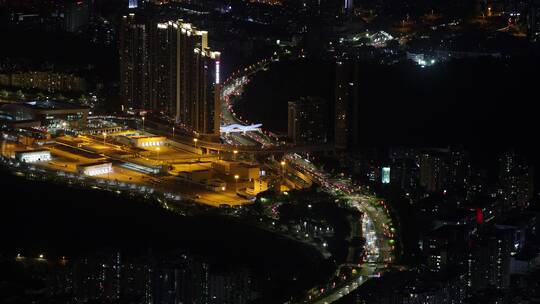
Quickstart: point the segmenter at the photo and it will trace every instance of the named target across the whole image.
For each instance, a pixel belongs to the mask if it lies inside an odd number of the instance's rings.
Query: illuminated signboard
[[[220,62],[221,61],[217,60],[215,62],[215,83],[218,84],[220,83]]]
[[[382,183],[385,184],[389,184],[390,182],[390,167],[383,167],[382,170]]]

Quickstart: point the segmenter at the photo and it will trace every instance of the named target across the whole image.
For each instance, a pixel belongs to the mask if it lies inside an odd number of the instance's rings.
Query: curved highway
[[[362,213],[362,234],[365,240],[365,260],[353,266],[356,270],[343,281],[338,284],[332,282],[325,288],[310,291],[303,303],[331,303],[352,292],[372,277],[377,277],[394,261],[393,246],[394,230],[386,203],[373,196],[362,194],[360,187],[354,186],[350,178],[333,178],[317,168],[309,161],[297,155],[290,154],[285,157],[291,165],[308,176],[316,183],[322,186],[324,190],[330,193],[335,197],[337,202],[345,204],[356,209]]]
[[[307,176],[336,198],[336,202],[341,203],[358,210],[362,215],[362,234],[365,240],[365,259],[353,265],[339,265],[336,275],[341,275],[342,269],[352,269],[351,273],[341,282],[330,282],[326,287],[313,289],[309,291],[302,303],[313,303],[322,304],[331,303],[352,292],[372,277],[380,276],[394,259],[394,228],[385,202],[373,196],[362,194],[360,187],[354,186],[349,178],[335,179],[319,169],[306,159],[296,154],[288,153],[284,157],[288,165]],[[239,96],[252,75],[261,70],[267,68],[271,61],[262,61],[234,74],[224,82],[222,98],[222,124],[240,124],[247,125],[248,123],[235,115],[231,100],[231,96]],[[278,147],[279,143],[270,135],[258,133],[264,135],[254,139],[264,147]],[[248,136],[253,139],[252,135],[241,135]]]

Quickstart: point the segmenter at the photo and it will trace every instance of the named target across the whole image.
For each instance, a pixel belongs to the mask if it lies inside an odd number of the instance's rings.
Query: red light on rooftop
[[[482,225],[484,220],[483,213],[483,212],[481,208],[477,208],[476,211],[476,223],[480,225],[481,223]]]

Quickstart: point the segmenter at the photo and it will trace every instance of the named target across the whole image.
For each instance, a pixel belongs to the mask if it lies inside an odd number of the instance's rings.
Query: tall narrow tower
[[[148,57],[147,34],[146,25],[137,21],[135,14],[130,14],[122,17],[119,36],[120,74],[120,91],[123,105],[128,108],[137,109],[145,109],[149,107],[149,82]]]
[[[343,12],[346,17],[350,17],[353,16],[354,12],[354,0],[343,0],[344,2]]]

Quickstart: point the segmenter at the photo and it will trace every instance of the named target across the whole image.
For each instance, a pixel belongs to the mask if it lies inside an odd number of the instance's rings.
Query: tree
[[[88,97],[85,95],[83,94],[79,97],[78,102],[82,104],[86,104],[88,100]]]
[[[24,93],[20,90],[17,90],[15,94],[16,98],[20,99],[24,99],[25,97]]]

